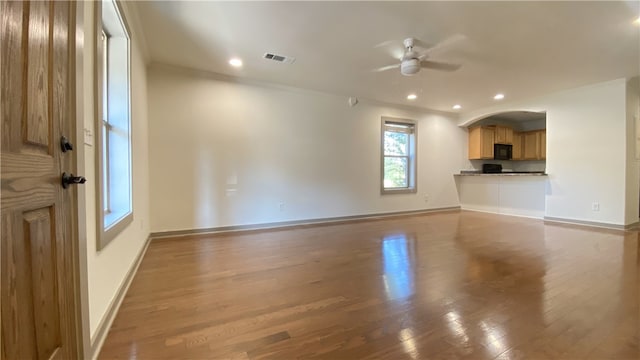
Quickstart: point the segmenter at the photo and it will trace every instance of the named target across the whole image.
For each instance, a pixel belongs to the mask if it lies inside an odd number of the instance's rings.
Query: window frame
[[[417,175],[418,131],[417,122],[413,120],[389,117],[381,117],[380,152],[380,191],[381,195],[394,194],[409,194],[417,192]],[[387,130],[387,124],[396,124],[409,126],[413,129],[409,137],[408,152],[408,156],[400,155],[385,155],[385,133]],[[385,157],[408,158],[408,166],[407,187],[393,188],[387,188],[384,186],[385,166]]]
[[[96,199],[96,245],[98,250],[102,249],[133,222],[134,211],[133,206],[133,172],[132,145],[131,74],[131,32],[124,15],[122,4],[117,0],[105,0],[112,2],[126,39],[126,60],[127,64],[126,73],[127,78],[126,85],[126,99],[128,103],[126,111],[128,131],[129,198],[129,211],[125,213],[108,226],[105,226],[105,217],[111,213],[110,197],[112,191],[109,184],[105,184],[104,165],[109,166],[108,162],[110,150],[108,137],[105,145],[104,139],[105,129],[111,131],[112,124],[102,116],[105,112],[104,95],[105,87],[109,85],[104,83],[104,77],[108,78],[108,65],[109,61],[105,59],[105,49],[108,57],[110,47],[108,41],[111,36],[102,20],[102,1],[96,2],[94,8],[95,39],[94,50],[94,98],[95,110],[94,123],[96,132],[94,153],[95,157]],[[101,39],[104,33],[107,44],[103,44]],[[105,153],[107,160],[105,165]],[[105,146],[109,147],[104,151]]]

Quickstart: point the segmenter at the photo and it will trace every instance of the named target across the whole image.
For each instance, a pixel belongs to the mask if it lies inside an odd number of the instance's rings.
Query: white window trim
[[[96,204],[97,215],[96,222],[97,237],[96,244],[98,250],[102,249],[133,222],[133,180],[132,151],[131,82],[131,32],[124,16],[123,8],[118,0],[113,0],[127,38],[127,61],[128,65],[127,72],[128,79],[127,84],[129,127],[129,156],[131,183],[130,188],[130,211],[112,223],[109,227],[105,229],[105,217],[110,212],[106,211],[106,199],[104,199],[103,154],[103,125],[105,121],[103,117],[103,86],[102,73],[104,65],[103,58],[103,49],[100,42],[104,28],[102,20],[102,7],[100,1],[96,3],[94,18],[95,27],[94,62],[95,66],[94,79],[95,127],[97,133],[95,137],[95,144]]]
[[[417,177],[418,169],[417,165],[418,143],[417,139],[418,135],[417,122],[412,120],[406,119],[387,117],[381,117],[380,150],[380,192],[382,195],[391,194],[408,194],[417,192]],[[410,144],[409,157],[409,171],[408,186],[405,188],[384,188],[384,160],[385,158],[384,147],[386,123],[388,122],[411,125],[413,126],[413,144]]]

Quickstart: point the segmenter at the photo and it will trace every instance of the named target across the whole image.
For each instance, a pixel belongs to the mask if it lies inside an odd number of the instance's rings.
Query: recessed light
[[[500,100],[504,99],[505,96],[503,95],[505,94],[499,93],[495,95],[494,98],[496,100]]]
[[[640,15],[634,22],[635,25],[639,25],[640,27]]]
[[[461,105],[457,104],[452,107],[454,110],[458,110],[461,109]]]
[[[407,97],[408,100],[415,100],[417,97],[417,95],[415,94],[409,94]]]
[[[241,67],[243,64],[242,60],[238,58],[233,58],[229,60],[229,64],[234,67]]]

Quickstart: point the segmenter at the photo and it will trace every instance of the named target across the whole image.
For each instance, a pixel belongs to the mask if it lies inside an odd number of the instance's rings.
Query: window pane
[[[405,133],[395,132],[389,131],[385,131],[384,136],[384,155],[398,155],[407,156],[408,154],[409,134]]]
[[[408,158],[404,157],[384,157],[384,188],[404,188],[408,187]]]
[[[108,107],[108,90],[109,92],[108,83],[108,74],[109,70],[108,65],[108,38],[104,31],[102,31],[101,39],[102,41],[102,88],[103,113],[102,120],[108,122],[108,113],[107,115]]]
[[[102,151],[102,165],[103,197],[104,212],[109,212],[109,170],[108,172],[109,167],[108,160],[109,162],[108,151],[108,138],[108,128],[103,121],[102,138],[102,142],[103,146]]]

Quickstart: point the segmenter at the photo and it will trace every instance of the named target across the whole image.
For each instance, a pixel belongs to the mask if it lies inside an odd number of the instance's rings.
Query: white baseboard
[[[460,210],[468,211],[486,213],[500,215],[517,217],[533,219],[542,220],[544,216],[539,216],[538,214],[532,215],[524,213],[509,213],[501,212],[493,208],[482,208],[468,207],[462,206]]]
[[[91,339],[90,359],[97,359],[98,356],[122,302],[140,265],[150,243],[151,238],[147,237],[144,245],[126,275],[124,280],[110,304],[99,325],[95,334]]]
[[[197,235],[204,235],[224,233],[233,233],[252,232],[262,230],[284,229],[302,226],[307,226],[337,224],[356,221],[363,221],[402,216],[418,215],[423,214],[450,211],[460,211],[460,206],[453,206],[451,207],[435,208],[383,213],[368,214],[326,218],[321,218],[279,222],[254,224],[248,225],[225,226],[210,228],[154,232],[149,235],[153,239],[179,237]]]
[[[626,225],[615,224],[589,221],[572,219],[564,218],[551,217],[545,216],[544,219],[545,222],[554,223],[562,223],[566,224],[577,225],[600,228],[618,230],[629,230],[634,228],[638,226],[638,222],[632,224]]]

